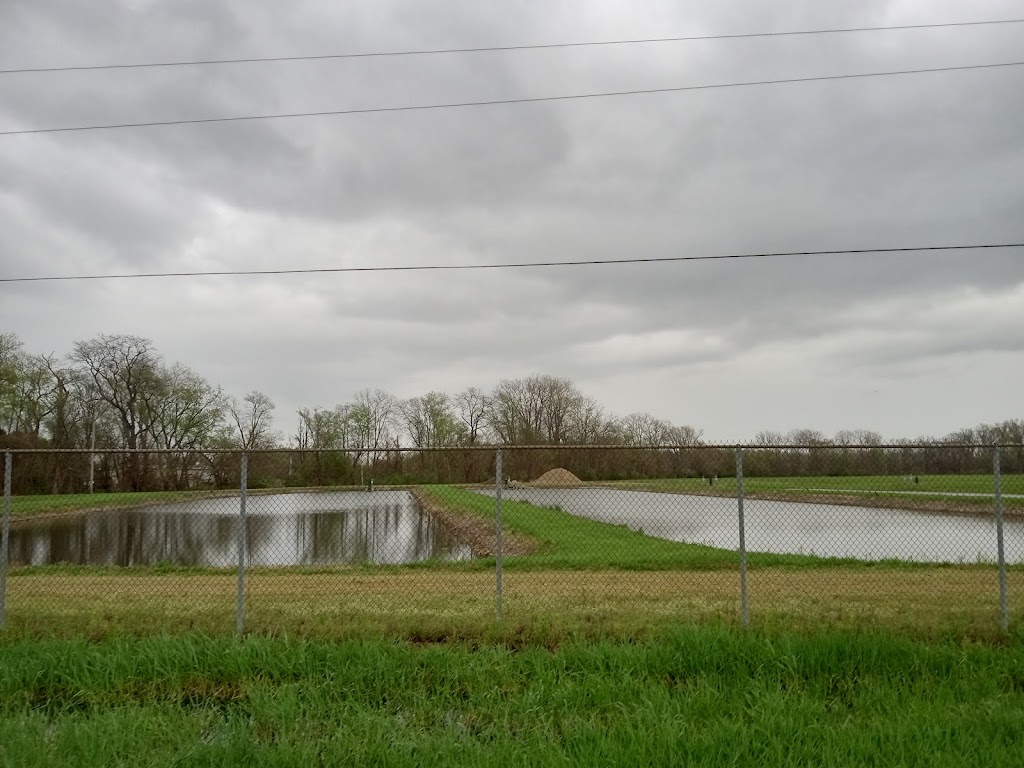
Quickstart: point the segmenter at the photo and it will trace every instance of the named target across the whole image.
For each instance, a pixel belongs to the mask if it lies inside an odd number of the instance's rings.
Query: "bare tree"
[[[498,441],[508,444],[535,442],[536,438],[530,429],[530,425],[533,405],[526,390],[524,381],[507,379],[499,382],[488,401],[486,420]]]
[[[862,445],[871,446],[881,445],[883,439],[879,433],[870,430],[858,429],[851,430],[841,430],[837,432],[833,439],[834,444],[838,446]]]
[[[620,419],[619,421],[625,443],[631,445],[665,445],[670,443],[671,424],[655,417],[649,413],[643,412],[634,412]]]
[[[623,442],[629,445],[682,446],[695,446],[701,444],[702,431],[690,425],[674,425],[670,422],[656,417],[646,412],[642,413],[636,412],[619,419],[619,428]]]
[[[342,417],[338,410],[322,410],[318,408],[303,408],[298,410],[299,422],[299,427],[296,437],[296,444],[298,448],[305,450],[317,450],[332,449],[340,447],[343,430],[341,423]]]
[[[786,439],[790,444],[803,446],[816,447],[830,445],[832,441],[823,433],[817,430],[806,428],[792,430],[787,436]]]
[[[53,407],[47,425],[52,447],[59,448],[67,448],[76,447],[75,434],[81,426],[79,417],[74,408],[75,402],[73,398],[76,388],[76,378],[74,372],[60,365],[53,355],[40,356],[41,361],[46,367],[54,383]]]
[[[134,336],[101,334],[93,340],[75,342],[71,358],[93,382],[97,396],[114,411],[119,420],[125,446],[130,449],[143,447],[144,439],[154,415],[150,406],[158,396],[162,383],[159,373],[159,357],[148,339]]]
[[[578,399],[574,404],[570,413],[571,431],[569,442],[580,444],[611,443],[617,442],[617,436],[613,421],[606,418],[603,409],[597,401],[587,395]]]
[[[476,387],[470,387],[455,396],[455,404],[459,417],[467,429],[467,439],[469,444],[476,444],[480,436],[482,429],[486,422],[485,418],[489,407],[489,397]]]
[[[539,390],[540,407],[545,440],[551,444],[562,444],[571,441],[573,429],[572,417],[585,397],[569,379],[544,375],[531,377],[532,384]]]
[[[351,457],[334,452],[346,448],[350,425],[347,408],[339,407],[334,409],[304,408],[299,410],[299,427],[296,437],[296,445],[301,451],[298,463],[294,465],[289,458],[289,474],[295,473],[307,484],[322,485],[340,480],[345,476]]]
[[[357,393],[348,413],[358,447],[373,454],[385,448],[390,447],[397,409],[396,398],[390,393],[381,389],[366,389]]]
[[[499,382],[490,399],[486,419],[500,440],[506,443],[542,443],[559,444],[569,442],[573,429],[571,418],[584,397],[569,379],[535,374],[523,379],[506,379]]]
[[[419,448],[430,447],[450,447],[461,443],[466,433],[466,428],[460,423],[453,410],[450,399],[445,393],[431,392],[425,395],[397,403],[398,414],[414,446]]]
[[[146,446],[146,441],[155,413],[153,405],[162,394],[163,382],[159,374],[159,357],[148,339],[127,335],[109,335],[101,334],[92,340],[75,342],[71,359],[93,383],[98,397],[109,407],[116,418],[124,445],[133,451]],[[138,455],[132,454],[126,458],[124,469],[125,478],[131,490],[142,490],[144,482],[145,462],[140,462]]]
[[[993,442],[1003,443],[1012,446],[1004,452],[1004,463],[1006,470],[1018,473],[1024,473],[1024,420],[1018,419],[1010,419],[993,426]]]
[[[229,409],[232,420],[237,430],[239,445],[245,451],[271,447],[272,443],[270,428],[272,421],[272,413],[276,404],[265,394],[255,390],[250,392],[240,401],[232,397]]]
[[[20,376],[17,386],[18,414],[15,430],[31,435],[36,439],[40,437],[44,423],[55,409],[58,390],[57,382],[48,363],[48,358],[32,355],[24,358]]]
[[[786,437],[782,433],[775,431],[759,431],[754,439],[755,445],[767,447],[774,447],[786,444]]]
[[[701,445],[702,441],[703,430],[701,430],[689,425],[670,425],[667,435],[667,444],[679,446],[696,446]]]

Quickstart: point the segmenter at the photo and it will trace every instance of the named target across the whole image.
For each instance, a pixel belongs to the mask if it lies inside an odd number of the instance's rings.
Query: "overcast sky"
[[[1024,67],[452,110],[0,137],[0,276],[567,260],[1024,241]],[[1024,249],[933,254],[788,257],[769,260],[446,273],[400,273],[0,284],[0,330],[17,332],[30,351],[67,353],[73,342],[103,332],[149,336],[167,361],[183,361],[236,396],[257,388],[276,400],[276,427],[290,431],[298,406],[333,406],[365,387],[383,387],[403,397],[541,373],[567,376],[617,414],[640,410],[702,429],[710,440],[747,440],[760,430],[870,428],[888,437],[939,435],[962,426],[1024,416]],[[1024,60],[1024,24],[987,27],[418,57],[0,76],[0,130],[525,97]],[[1015,18],[1019,2],[985,0],[712,2],[555,0],[521,2],[262,0],[1,0],[0,68],[459,47]]]

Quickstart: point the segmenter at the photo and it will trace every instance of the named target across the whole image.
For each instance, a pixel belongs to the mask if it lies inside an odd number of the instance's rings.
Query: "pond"
[[[849,557],[866,560],[893,559],[933,562],[996,562],[996,528],[992,517],[933,514],[915,511],[746,499],[744,504],[746,548],[752,552],[807,554],[830,557]],[[628,527],[652,536],[738,550],[737,500],[729,498],[595,488],[524,488],[503,490],[503,498],[528,501],[539,506],[560,506],[565,512]],[[1024,562],[1024,520],[1012,517],[1004,522],[1005,555],[1008,562]]]
[[[434,518],[423,512],[408,491],[367,491],[249,495],[247,505],[246,563],[255,566],[278,566],[363,563],[400,564],[433,558],[462,559],[469,557],[468,547],[449,540]],[[130,566],[163,563],[220,567],[237,566],[237,540],[239,520],[239,498],[225,497],[76,514],[19,522],[11,528],[11,563],[42,566],[57,563]]]

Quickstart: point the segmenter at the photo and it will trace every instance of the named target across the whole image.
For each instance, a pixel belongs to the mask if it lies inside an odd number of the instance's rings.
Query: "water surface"
[[[847,557],[869,560],[888,559],[940,562],[996,562],[996,532],[994,518],[935,514],[916,511],[747,499],[745,503],[745,538],[748,551]],[[503,498],[528,501],[541,506],[560,506],[564,511],[604,522],[626,526],[652,536],[736,550],[739,544],[737,502],[734,498],[713,497],[589,487],[574,489],[521,488],[503,490]],[[1007,562],[1024,562],[1024,520],[1012,517],[1004,522],[1005,551]]]
[[[358,563],[400,564],[432,558],[467,558],[469,549],[452,542],[431,516],[423,512],[408,491],[372,491],[250,495],[247,500],[245,555],[247,564],[274,566]],[[207,499],[92,512],[21,522],[11,528],[11,558],[13,563],[39,565],[58,563],[129,566],[168,563],[219,567],[237,565],[239,518],[239,498]]]

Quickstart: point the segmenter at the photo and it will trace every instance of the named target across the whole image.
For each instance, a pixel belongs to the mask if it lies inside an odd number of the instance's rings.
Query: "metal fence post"
[[[495,468],[496,476],[496,532],[495,545],[496,567],[496,620],[501,621],[503,617],[502,590],[502,487],[502,449],[497,447]]]
[[[742,448],[737,447],[735,455],[738,513],[738,521],[740,568],[741,616],[741,622],[744,627],[749,626],[749,618],[747,580],[747,564],[745,540],[743,452]]]
[[[0,535],[0,631],[6,627],[6,587],[9,552],[9,540],[11,508],[12,457],[11,451],[5,451],[2,523],[2,535]]]
[[[1004,545],[1003,514],[1001,471],[1001,447],[995,446],[993,454],[994,488],[994,508],[996,524],[1000,601],[1000,624],[1003,632],[1008,632],[1008,607],[1007,578]]]
[[[245,544],[247,532],[246,504],[247,498],[248,452],[243,452],[241,456],[240,473],[240,513],[237,544],[238,568],[237,585],[236,620],[236,632],[240,637],[243,632],[244,584],[245,556]]]

